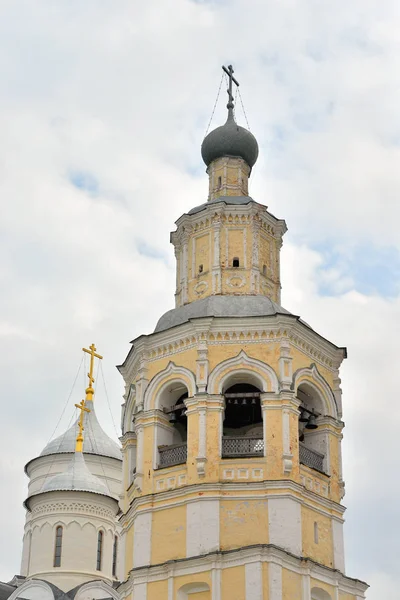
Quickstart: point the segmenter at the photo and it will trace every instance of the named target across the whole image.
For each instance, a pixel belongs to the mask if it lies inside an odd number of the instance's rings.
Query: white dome
[[[99,423],[94,409],[94,405],[92,401],[87,401],[86,405],[91,411],[85,415],[84,448],[84,453],[92,454],[109,457],[122,460],[121,450],[118,444],[107,435],[101,427]],[[73,453],[75,450],[77,431],[77,422],[75,422],[65,433],[49,442],[39,456],[63,453]]]
[[[110,496],[110,492],[104,482],[90,472],[86,464],[82,452],[75,452],[73,458],[70,463],[67,470],[52,477],[46,481],[41,492],[58,491],[85,491]]]

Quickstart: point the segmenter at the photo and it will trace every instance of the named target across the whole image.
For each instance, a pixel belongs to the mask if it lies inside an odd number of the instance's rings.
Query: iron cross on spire
[[[234,100],[232,92],[232,82],[235,83],[238,88],[239,86],[239,82],[233,76],[234,71],[232,65],[227,66],[229,67],[222,66],[223,71],[228,75],[229,81],[227,93],[228,93],[228,101],[227,108],[229,109],[233,109],[234,107],[233,100]]]
[[[96,348],[93,343],[88,349],[82,347],[82,350],[90,355],[90,366],[88,375],[89,381],[89,385],[86,391],[86,401],[92,401],[94,393],[93,383],[95,381],[93,376],[94,366],[94,359],[95,357],[101,360],[103,357],[96,353]]]

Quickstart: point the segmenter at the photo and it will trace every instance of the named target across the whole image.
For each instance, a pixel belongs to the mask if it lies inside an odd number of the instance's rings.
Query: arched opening
[[[97,550],[96,569],[97,571],[101,571],[102,567],[102,563],[103,545],[103,539],[104,535],[102,531],[98,532],[97,546]]]
[[[327,458],[328,442],[326,434],[320,427],[320,421],[324,410],[321,398],[315,387],[305,382],[300,384],[297,390],[297,396],[300,401],[299,412],[299,445],[300,463],[323,473],[327,472]]]
[[[262,273],[265,277],[267,274],[267,266],[268,265],[264,264],[262,269]]]
[[[118,548],[118,537],[114,536],[113,552],[112,561],[112,576],[115,577],[117,576],[117,568]]]
[[[55,539],[54,557],[53,566],[56,567],[60,567],[61,565],[62,548],[63,528],[62,526],[57,526],[56,530]]]
[[[238,268],[240,265],[240,261],[238,257],[234,257],[232,263],[232,267],[234,268]]]
[[[311,600],[332,600],[331,595],[326,591],[321,588],[313,587],[311,591]]]
[[[260,456],[264,455],[263,423],[260,399],[261,392],[259,388],[252,384],[248,383],[235,383],[224,391],[225,405],[225,410],[223,424],[222,453],[223,458]]]
[[[185,401],[188,397],[188,391],[185,385],[180,382],[174,382],[168,386],[164,390],[160,399],[160,403],[166,416],[165,422],[157,428],[158,468],[162,468],[185,463],[187,456],[187,423],[186,406]]]

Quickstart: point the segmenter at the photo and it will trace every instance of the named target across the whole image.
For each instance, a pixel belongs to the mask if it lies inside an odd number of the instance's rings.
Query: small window
[[[117,565],[117,561],[118,543],[118,539],[116,535],[114,538],[113,554],[112,567],[112,576],[115,577],[116,577]]]
[[[318,523],[316,522],[314,522],[314,543],[317,544],[318,544],[319,540]]]
[[[263,267],[262,272],[265,277],[267,273],[267,267],[264,263]]]
[[[60,567],[61,565],[62,543],[63,529],[60,525],[56,529],[55,543],[54,558],[53,566],[56,567]]]
[[[102,564],[102,560],[103,540],[103,532],[99,531],[98,535],[97,548],[97,559],[96,570],[101,571]]]
[[[235,268],[238,268],[240,266],[240,262],[238,257],[234,257],[232,262],[232,266]]]
[[[218,178],[218,188],[219,190],[222,186],[222,178],[220,175]]]
[[[199,273],[202,273],[203,271],[203,264],[200,264],[199,267]]]

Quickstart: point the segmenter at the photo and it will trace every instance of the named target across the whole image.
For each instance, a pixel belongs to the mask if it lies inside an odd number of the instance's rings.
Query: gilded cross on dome
[[[82,350],[90,355],[90,366],[88,375],[89,381],[89,385],[86,391],[86,401],[92,401],[94,393],[93,383],[95,381],[93,376],[94,366],[94,358],[102,359],[103,357],[96,353],[96,348],[93,343],[89,348],[90,349],[82,348]]]
[[[75,452],[83,452],[83,439],[84,441],[83,435],[84,427],[83,423],[84,419],[84,412],[91,413],[90,409],[86,408],[84,399],[78,404],[74,406],[80,410],[80,417],[78,421],[78,429],[79,427],[78,435],[76,439],[76,443]]]

